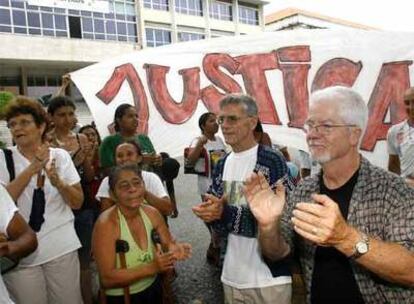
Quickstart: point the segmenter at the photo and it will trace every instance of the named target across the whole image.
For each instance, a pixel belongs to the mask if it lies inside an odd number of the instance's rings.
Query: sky
[[[292,7],[306,10],[317,13],[358,23],[369,26],[375,27],[383,30],[398,31],[409,31],[414,32],[414,1],[410,0],[320,0],[269,0],[270,3],[264,7],[266,15],[285,8]]]

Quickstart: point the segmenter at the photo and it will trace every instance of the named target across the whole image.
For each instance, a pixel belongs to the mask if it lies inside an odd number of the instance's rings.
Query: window
[[[82,38],[81,23],[81,21],[80,17],[73,16],[69,16],[69,21],[70,37],[73,38]]]
[[[175,4],[175,8],[176,12],[184,14],[199,16],[202,16],[203,14],[202,8],[202,4],[201,0],[176,0]]]
[[[178,40],[181,41],[187,41],[200,40],[205,39],[205,35],[203,34],[197,33],[183,32],[179,32],[178,35]]]
[[[222,20],[229,21],[233,20],[232,11],[232,7],[231,3],[217,2],[216,0],[215,2],[211,2],[210,7],[210,17],[216,19]]]
[[[169,10],[169,5],[168,0],[144,0],[144,7],[147,8],[158,10],[162,10],[167,11]]]
[[[150,47],[155,47],[164,45],[172,43],[171,42],[171,32],[167,30],[160,29],[146,28],[146,32],[147,46]]]
[[[241,23],[253,25],[259,25],[259,13],[258,9],[248,7],[240,6],[239,7],[239,22]]]
[[[110,12],[106,13],[57,8],[29,5],[26,0],[0,0],[0,32],[34,35],[41,35],[55,37],[64,37],[88,39],[137,42],[138,40],[136,27],[137,25],[135,11],[136,0],[113,0],[109,1]],[[153,0],[154,4],[168,6],[168,0]]]

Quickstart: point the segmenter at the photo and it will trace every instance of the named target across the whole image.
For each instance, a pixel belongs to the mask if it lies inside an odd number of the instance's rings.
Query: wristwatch
[[[361,238],[355,245],[355,249],[354,253],[348,258],[355,259],[356,259],[367,253],[369,250],[369,240],[368,236],[364,233],[361,233]]]

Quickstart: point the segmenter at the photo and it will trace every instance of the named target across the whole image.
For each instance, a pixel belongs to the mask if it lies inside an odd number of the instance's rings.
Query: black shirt
[[[316,247],[314,268],[312,276],[311,293],[311,303],[336,303],[357,304],[364,303],[361,293],[357,284],[348,258],[333,247]],[[354,174],[344,185],[339,188],[331,190],[326,187],[323,181],[322,174],[320,181],[320,193],[328,196],[338,204],[343,217],[347,218],[349,206],[354,187],[357,181],[359,169]]]

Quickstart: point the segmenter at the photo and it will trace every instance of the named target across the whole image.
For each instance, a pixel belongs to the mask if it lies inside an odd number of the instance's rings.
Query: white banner
[[[189,145],[192,139],[199,134],[198,117],[206,111],[217,112],[219,100],[226,92],[246,92],[258,101],[261,121],[275,143],[307,150],[304,133],[301,129],[307,114],[309,96],[312,91],[337,84],[352,87],[361,94],[369,105],[370,113],[369,124],[362,143],[364,154],[376,164],[385,167],[387,156],[385,137],[389,127],[405,118],[403,95],[413,79],[414,33],[399,33],[367,31],[300,30],[221,38],[183,43],[139,51],[108,61],[93,65],[73,73],[72,78],[87,102],[101,135],[108,135],[108,125],[112,122],[115,109],[124,102],[136,105],[140,121],[139,131],[148,133],[157,150],[169,152],[173,156],[182,155],[183,148]]]
[[[51,7],[63,8],[75,10],[82,10],[98,12],[105,13],[109,13],[109,0],[28,0],[28,4],[31,5]]]

